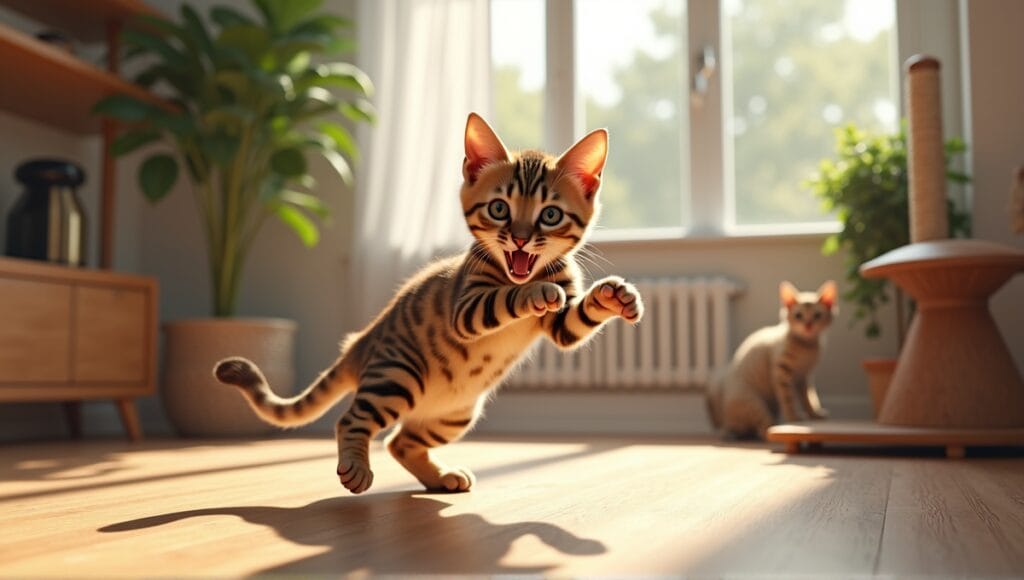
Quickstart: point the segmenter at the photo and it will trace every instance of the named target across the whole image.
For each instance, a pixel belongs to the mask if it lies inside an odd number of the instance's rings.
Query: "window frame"
[[[688,89],[689,114],[688,125],[690,143],[700,143],[701,147],[688,147],[688,158],[679,159],[684,178],[689,180],[689,200],[683,200],[684,211],[688,210],[690,223],[676,227],[597,230],[590,239],[596,242],[658,242],[683,239],[747,238],[825,235],[840,230],[838,221],[746,225],[736,224],[732,152],[725,139],[730,133],[731,118],[726,103],[731,103],[731,86],[722,73],[730,63],[729,47],[724,45],[721,0],[683,0],[685,4]],[[937,56],[943,64],[943,95],[944,131],[946,135],[965,135],[962,108],[965,90],[961,62],[961,25],[957,0],[896,0],[896,40],[893,44],[892,57],[901,65],[893,69],[900,118],[905,115],[901,64],[912,55],[924,52]],[[575,12],[578,0],[545,0],[545,49],[544,144],[548,150],[560,150],[580,137],[584,129],[583,108],[576,90],[575,65]],[[702,95],[694,92],[693,73],[698,57],[708,47],[718,61]]]

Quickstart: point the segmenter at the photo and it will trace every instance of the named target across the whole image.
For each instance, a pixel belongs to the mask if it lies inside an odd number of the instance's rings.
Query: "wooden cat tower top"
[[[990,241],[949,239],[938,60],[927,56],[916,56],[907,61],[907,90],[909,121],[909,171],[911,243],[861,265],[861,275],[870,278],[888,278],[917,300],[917,311],[876,423],[823,422],[776,426],[769,430],[768,440],[786,443],[788,452],[798,451],[801,443],[843,442],[864,444],[943,445],[950,456],[963,456],[965,446],[1024,445],[1024,383],[988,309],[988,298],[1024,267],[1024,252]]]

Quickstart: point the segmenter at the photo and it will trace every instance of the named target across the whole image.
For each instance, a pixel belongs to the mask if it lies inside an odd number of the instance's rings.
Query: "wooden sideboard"
[[[0,258],[0,402],[53,401],[71,401],[66,408],[72,432],[80,431],[76,401],[92,399],[115,399],[128,437],[137,441],[142,435],[133,399],[153,393],[155,384],[157,321],[157,282],[151,278],[60,266],[12,258]]]

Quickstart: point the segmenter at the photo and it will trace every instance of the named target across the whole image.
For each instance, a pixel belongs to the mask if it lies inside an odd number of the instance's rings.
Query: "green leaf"
[[[225,130],[232,133],[237,133],[244,127],[254,122],[253,112],[247,108],[236,105],[227,105],[222,107],[211,109],[203,116],[202,121],[203,125],[210,128]]]
[[[351,38],[340,36],[336,36],[327,49],[326,52],[333,55],[342,54],[347,54],[355,52],[357,45],[356,41]]]
[[[213,42],[202,20],[197,13],[191,6],[184,4],[180,10],[184,24],[183,29],[202,52],[208,55],[212,54],[214,50]]]
[[[307,170],[307,163],[302,151],[296,148],[287,148],[276,151],[272,156],[270,162],[272,170],[276,173],[288,177],[296,177],[305,174]]]
[[[157,154],[146,159],[140,167],[138,177],[140,187],[147,199],[154,203],[160,201],[170,190],[176,182],[178,175],[178,165],[174,158],[167,154]]]
[[[239,99],[245,96],[250,91],[250,81],[248,75],[236,70],[223,70],[217,72],[214,76],[214,83],[227,89],[236,96],[234,97]]]
[[[967,174],[960,172],[949,170],[946,174],[949,180],[959,184],[964,184],[970,182],[970,178]]]
[[[280,192],[278,197],[281,201],[301,208],[309,211],[321,219],[326,219],[330,213],[329,208],[316,196],[306,193],[289,190],[285,190]]]
[[[234,161],[240,145],[239,138],[220,133],[205,137],[200,140],[200,148],[211,160],[221,165],[226,165]]]
[[[337,29],[342,28],[350,28],[353,24],[352,20],[332,14],[320,14],[297,24],[288,31],[290,35],[297,35],[314,34],[319,35],[334,36],[338,34]]]
[[[312,247],[316,245],[319,240],[319,232],[315,223],[301,211],[292,205],[284,204],[279,204],[273,207],[274,214],[296,234],[305,246]]]
[[[236,24],[223,29],[215,42],[216,47],[234,49],[241,52],[251,63],[256,63],[267,53],[271,46],[271,38],[270,33],[266,28],[256,25],[250,25]]]
[[[93,108],[93,112],[120,120],[133,122],[149,120],[158,109],[154,105],[126,95],[113,95],[100,100]]]
[[[145,33],[156,33],[157,39],[161,36],[181,38],[183,30],[179,26],[172,21],[164,17],[146,14],[148,15],[138,15],[133,20],[134,26],[130,28]],[[123,29],[126,31],[130,29]]]
[[[839,240],[838,236],[833,234],[827,237],[823,245],[822,250],[822,254],[827,256],[835,254],[839,250],[840,246]]]
[[[210,19],[218,24],[223,28],[238,25],[246,25],[250,26],[257,25],[254,21],[241,13],[231,8],[224,6],[215,6],[209,11]]]
[[[190,59],[173,46],[162,37],[134,28],[127,28],[122,31],[121,38],[125,45],[131,47],[137,47],[158,55],[165,65],[184,69],[189,67]]]
[[[346,63],[333,63],[318,66],[307,76],[297,83],[298,90],[302,90],[308,86],[329,87],[338,87],[354,91],[368,97],[373,95],[374,87],[368,75],[356,66]]]
[[[366,122],[372,124],[376,123],[376,112],[373,106],[368,101],[362,100],[358,100],[351,103],[346,103],[341,106],[340,111],[345,117],[357,122]]]
[[[110,148],[111,153],[116,156],[121,156],[131,152],[141,147],[161,139],[161,132],[150,130],[137,130],[124,133],[115,139]]]
[[[158,108],[154,108],[150,121],[156,126],[164,129],[173,133],[179,137],[187,136],[196,132],[196,120],[193,116],[186,113],[173,113]]]
[[[253,0],[264,17],[265,23],[272,29],[279,32],[289,30],[298,23],[304,20],[313,12],[320,8],[324,0]]]
[[[350,166],[340,153],[331,149],[323,149],[321,154],[338,174],[346,185],[351,187],[354,181],[352,172]]]
[[[318,129],[329,138],[332,140],[336,148],[354,161],[358,161],[360,157],[360,153],[354,139],[348,130],[343,125],[326,122],[318,125]]]

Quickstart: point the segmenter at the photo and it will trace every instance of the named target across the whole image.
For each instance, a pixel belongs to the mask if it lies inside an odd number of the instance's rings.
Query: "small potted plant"
[[[895,304],[894,326],[901,349],[914,307],[903,293],[883,279],[867,279],[860,276],[860,265],[891,250],[908,244],[910,240],[906,133],[904,127],[896,134],[872,135],[851,125],[837,130],[836,159],[823,159],[816,174],[808,183],[827,211],[836,213],[842,229],[826,239],[822,251],[828,256],[844,250],[847,286],[842,298],[854,306],[851,323],[863,322],[868,338],[877,338],[882,332],[877,310],[892,300]],[[896,358],[866,359],[863,364],[869,376],[873,405],[876,415],[880,409],[889,380],[896,366]],[[950,139],[945,145],[948,181],[954,186],[961,186],[969,181],[968,175],[951,169],[952,161],[967,149],[960,139]],[[951,236],[965,236],[970,234],[970,217],[949,200],[948,207]]]
[[[277,319],[234,319],[243,269],[252,243],[267,218],[277,218],[294,231],[307,247],[318,243],[317,220],[327,217],[327,206],[315,195],[316,184],[307,171],[307,156],[322,156],[346,184],[353,180],[349,162],[358,156],[357,146],[345,122],[372,122],[373,110],[367,99],[373,87],[365,74],[350,63],[335,61],[336,55],[352,48],[349,20],[319,10],[320,1],[252,0],[252,16],[227,6],[212,6],[204,20],[190,5],[183,5],[177,20],[149,16],[121,34],[127,58],[144,58],[134,82],[165,96],[170,106],[163,108],[122,94],[98,102],[95,112],[123,122],[128,129],[112,144],[112,152],[120,156],[150,145],[138,171],[138,186],[150,202],[160,202],[184,175],[194,196],[206,239],[214,319],[180,321],[166,324],[162,393],[168,415],[180,432],[187,434],[240,434],[264,429],[233,393],[212,386],[210,372],[215,359],[235,353],[255,358],[277,375],[272,380],[291,384],[294,322]]]

